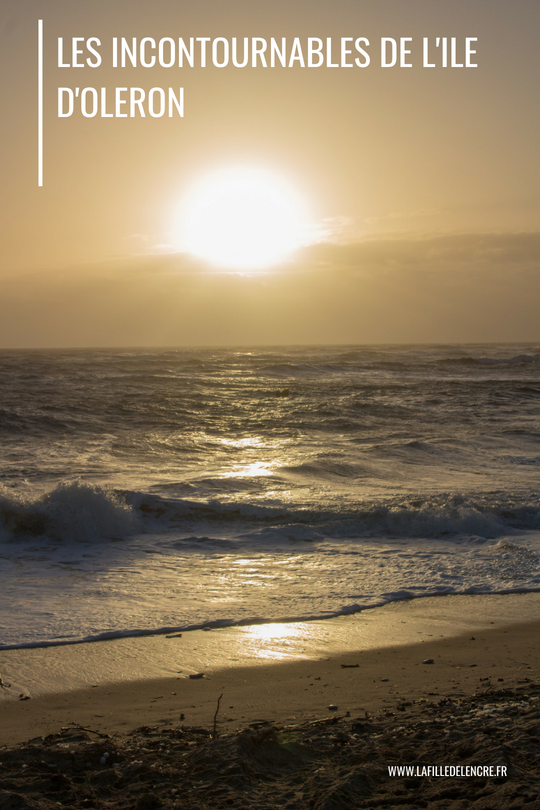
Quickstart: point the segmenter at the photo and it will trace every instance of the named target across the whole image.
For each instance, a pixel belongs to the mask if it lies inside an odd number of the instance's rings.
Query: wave
[[[193,536],[199,533],[198,525],[213,526],[219,537],[224,528],[243,542],[266,543],[297,542],[306,532],[312,542],[322,542],[328,539],[377,537],[428,538],[476,537],[482,539],[491,539],[540,529],[540,500],[536,491],[510,496],[503,492],[418,494],[356,501],[335,496],[323,505],[290,502],[265,504],[255,499],[222,501],[216,498],[189,500],[181,496],[186,492],[186,483],[164,485],[165,494],[125,490],[119,491],[77,481],[60,483],[48,493],[31,496],[0,487],[0,538],[5,541],[31,537],[66,542],[87,542],[128,537],[147,529],[167,536],[172,532]],[[361,470],[342,465],[328,465],[326,475],[339,478],[361,477]],[[252,485],[243,488],[240,481],[233,481],[223,495],[248,494]],[[206,482],[206,495],[219,482]],[[310,468],[303,465],[296,469],[304,474]]]
[[[272,526],[272,537],[277,542],[295,537],[294,527],[309,527],[316,540],[360,537],[444,538],[461,536],[491,539],[540,529],[540,501],[536,492],[512,497],[503,493],[471,494],[467,495],[451,493],[386,498],[358,503],[328,503],[325,509],[297,507],[291,504],[271,505],[213,500],[202,502],[131,493],[127,500],[148,516],[164,524],[182,519],[186,526],[198,522],[236,524],[236,530],[243,539],[268,540],[267,527]]]
[[[294,475],[307,476],[324,480],[345,479],[353,479],[362,478],[373,474],[373,471],[365,465],[332,461],[319,461],[313,462],[306,462],[295,465],[290,465],[282,467],[280,472]]]
[[[124,638],[136,638],[163,635],[171,636],[197,630],[221,629],[269,624],[284,624],[317,621],[345,616],[380,607],[392,602],[439,596],[480,595],[499,595],[540,592],[540,587],[516,587],[494,590],[488,586],[467,587],[461,590],[450,586],[440,586],[420,592],[402,589],[368,599],[364,602],[347,605],[335,610],[287,616],[263,617],[257,616],[238,619],[219,619],[196,623],[148,628],[118,629],[82,636],[0,644],[0,651],[78,645]]]
[[[445,500],[440,498],[435,501],[375,508],[361,517],[360,524],[363,534],[387,535],[391,536],[436,538],[459,535],[474,536],[487,539],[492,539],[506,535],[540,528],[540,507],[536,505],[520,505],[488,504],[471,501],[460,502],[459,498],[451,497]]]
[[[46,537],[52,540],[86,542],[125,536],[135,533],[140,526],[140,521],[134,511],[118,493],[98,486],[75,481],[61,483],[50,492],[33,497],[9,490],[4,487],[0,490],[0,538],[5,541],[20,537]]]
[[[540,363],[540,354],[536,353],[524,353],[508,357],[480,355],[479,356],[467,355],[459,357],[453,357],[443,358],[438,361],[441,366],[447,365],[480,366],[516,366],[536,364]]]

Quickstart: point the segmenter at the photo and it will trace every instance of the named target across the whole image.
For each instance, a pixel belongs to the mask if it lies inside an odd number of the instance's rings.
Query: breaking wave
[[[0,489],[0,527],[2,539],[7,540],[20,536],[46,537],[53,540],[86,542],[134,534],[140,525],[139,519],[132,508],[115,492],[95,485],[78,482],[62,482],[50,492],[33,498],[4,488]]]

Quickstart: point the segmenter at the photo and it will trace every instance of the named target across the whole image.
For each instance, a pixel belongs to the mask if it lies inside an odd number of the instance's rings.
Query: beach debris
[[[70,722],[67,727],[63,725],[62,730],[67,730],[70,728],[79,730],[94,734],[103,738],[109,739],[110,735],[90,728],[89,727],[85,727],[78,723],[74,722]]]
[[[114,737],[108,743],[84,737],[73,730],[39,737],[12,748],[0,747],[1,810],[55,807],[99,807],[153,810],[172,807],[253,808],[287,807],[297,810],[365,810],[372,808],[445,806],[449,807],[532,807],[537,803],[537,766],[540,755],[540,741],[536,733],[540,716],[540,683],[511,688],[487,689],[459,700],[452,694],[434,702],[421,702],[405,715],[399,709],[402,704],[362,717],[332,714],[320,719],[282,725],[274,721],[228,733],[222,728],[218,737],[213,739],[210,729],[186,726],[146,726]],[[443,780],[411,778],[407,781],[384,778],[389,759],[405,762],[412,752],[427,752],[437,763],[451,756],[459,767],[475,766],[486,754],[486,733],[494,767],[499,769],[499,775],[491,779],[480,778]],[[106,766],[98,764],[107,752]],[[416,771],[417,759],[410,761]]]
[[[220,706],[220,703],[223,696],[223,692],[219,697],[217,701],[216,711],[215,712],[213,720],[213,731],[212,736],[215,740],[217,737],[217,718]]]
[[[401,711],[406,711],[406,708],[412,706],[412,703],[408,701],[404,701],[396,705],[396,710]]]
[[[204,673],[192,673],[194,674],[189,674],[188,678],[193,680],[196,679],[201,679],[205,677]]]
[[[341,668],[358,668],[359,666],[359,664],[357,663],[355,664],[341,664]]]
[[[4,689],[7,689],[11,687],[11,683],[5,683],[2,677],[0,677],[0,687]]]
[[[25,694],[21,693],[20,695],[19,693],[19,700],[21,701],[25,701],[30,699],[30,695]]]
[[[389,682],[390,679],[388,678],[383,678],[382,677],[381,682]]]
[[[163,803],[157,794],[153,792],[149,792],[142,795],[138,800],[135,806],[135,810],[157,810],[162,807]]]
[[[338,710],[338,706],[334,704],[331,704],[327,707],[329,711],[336,711]]]
[[[434,659],[430,658],[428,658],[422,661],[423,664],[432,664],[434,663]]]

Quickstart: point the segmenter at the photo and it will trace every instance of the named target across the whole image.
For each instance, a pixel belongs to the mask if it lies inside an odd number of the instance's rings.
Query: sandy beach
[[[194,672],[179,671],[173,676],[94,684],[87,687],[30,696],[25,690],[15,695],[4,670],[10,652],[2,653],[1,768],[0,808],[70,806],[119,807],[367,807],[521,807],[535,798],[538,789],[539,717],[539,618],[518,622],[519,614],[531,617],[540,604],[537,594],[488,598],[508,607],[494,619],[466,617],[467,598],[418,600],[385,610],[367,612],[373,628],[381,631],[378,645],[373,637],[363,650],[354,645],[360,624],[349,621],[350,648],[330,655],[296,658],[289,652],[290,660],[259,659],[257,666],[237,665]],[[11,651],[27,657],[62,656],[66,662],[90,648],[105,661],[119,641],[69,648]],[[475,777],[421,774],[426,767],[494,766],[489,776]],[[429,630],[442,630],[436,615],[457,610],[473,630],[451,621],[436,638]],[[219,632],[186,634],[192,643],[224,646]],[[388,765],[415,766],[413,776],[388,776]],[[400,622],[409,627],[402,643],[388,643]],[[129,639],[130,646],[143,645],[144,639]],[[336,632],[333,646],[339,651],[341,642]],[[419,634],[420,640],[410,644],[410,633]],[[484,611],[493,609],[492,601],[484,601]],[[332,622],[316,623],[332,630]],[[166,640],[180,645],[184,638]]]

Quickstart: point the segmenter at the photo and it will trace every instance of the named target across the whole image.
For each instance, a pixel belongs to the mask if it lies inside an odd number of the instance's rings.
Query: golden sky
[[[0,347],[526,341],[540,341],[538,310],[540,270],[539,121],[539,4],[534,0],[324,0],[229,0],[91,0],[3,0],[0,11],[2,87]],[[245,164],[282,177],[307,203],[311,228],[307,244],[274,267],[239,273],[214,267],[179,250],[175,235],[191,189],[207,173]],[[250,67],[111,68],[112,37],[138,38],[250,38],[300,40],[332,38],[335,58],[341,37],[368,38],[371,63],[367,68]],[[106,118],[58,117],[57,95],[59,87],[106,87],[110,99],[116,87],[184,87],[185,117]],[[476,68],[422,68],[422,38],[455,37],[458,57],[466,37],[476,38]],[[100,39],[103,62],[99,67],[59,68],[57,42],[61,36],[68,59],[72,37]],[[44,186],[37,186],[37,19],[44,24]],[[380,37],[410,38],[412,68],[380,67]]]

